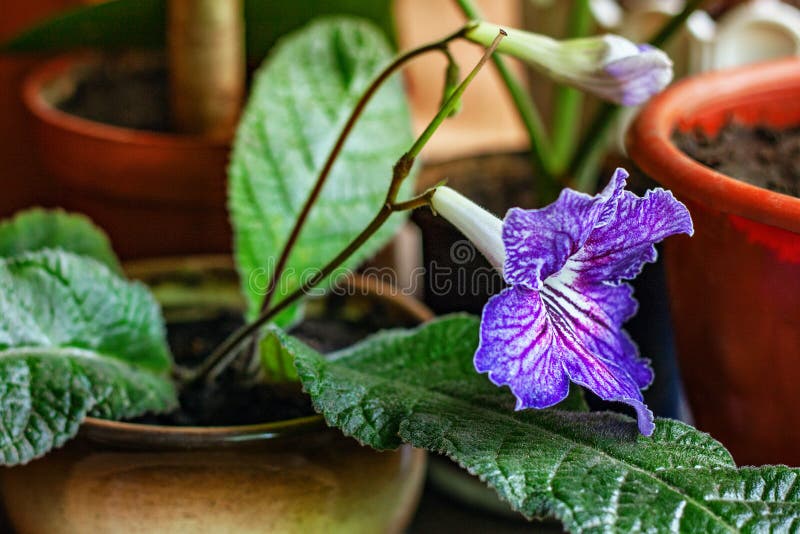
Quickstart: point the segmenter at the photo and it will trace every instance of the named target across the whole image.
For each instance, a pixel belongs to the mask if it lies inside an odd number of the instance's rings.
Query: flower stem
[[[596,190],[601,158],[606,145],[607,132],[620,112],[620,106],[606,103],[600,106],[592,122],[584,135],[570,167],[575,187],[580,191],[591,192]],[[653,46],[662,47],[673,37],[692,13],[701,6],[704,0],[689,0],[682,11],[670,19],[648,42]]]
[[[412,146],[395,164],[385,203],[373,219],[362,232],[332,260],[294,291],[274,306],[263,310],[254,321],[240,328],[229,336],[200,366],[180,377],[184,384],[192,383],[205,377],[213,370],[216,375],[221,367],[233,360],[242,344],[255,334],[270,320],[329,276],[367,241],[372,237],[394,212],[403,211],[429,205],[434,191],[430,189],[411,199],[400,202],[396,201],[400,186],[408,175],[416,158],[435,131],[441,125],[458,103],[460,97],[488,59],[494,52],[504,34],[500,33],[481,59],[441,107],[429,125]]]
[[[559,175],[567,170],[570,158],[574,152],[580,126],[581,112],[585,94],[576,89],[559,83],[555,89],[552,140],[552,162],[554,175]],[[590,33],[593,21],[589,4],[589,0],[575,0],[572,7],[567,28],[567,37],[572,38],[584,37]]]
[[[500,55],[493,55],[492,60],[506,87],[515,105],[530,140],[532,162],[537,176],[540,196],[544,198],[555,197],[558,186],[552,172],[552,163],[550,159],[551,147],[544,123],[536,106],[530,95],[516,76],[512,73],[505,60]],[[455,0],[466,17],[473,20],[482,20],[481,14],[471,0]]]
[[[271,276],[261,307],[262,312],[268,308],[290,255],[299,237],[301,231],[326,182],[332,168],[353,128],[372,97],[388,78],[409,61],[419,56],[432,51],[441,51],[448,55],[447,46],[449,42],[462,36],[467,28],[466,26],[460,30],[442,39],[411,50],[398,57],[379,74],[361,96],[351,113],[317,177],[316,181],[299,214],[284,246]]]

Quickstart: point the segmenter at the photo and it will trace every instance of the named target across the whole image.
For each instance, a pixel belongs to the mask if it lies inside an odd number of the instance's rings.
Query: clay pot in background
[[[688,206],[694,221],[695,237],[678,236],[666,241],[666,263],[680,368],[696,425],[726,444],[739,464],[784,463],[800,466],[800,412],[795,408],[800,402],[800,313],[800,200],[741,182],[706,167],[679,150],[671,140],[673,132],[699,128],[711,136],[731,118],[741,123],[765,125],[780,129],[800,126],[800,60],[792,59],[701,75],[685,80],[653,99],[646,107],[628,134],[628,153],[644,172],[671,190]]]
[[[82,118],[59,110],[56,106],[71,96],[80,80],[99,65],[102,57],[94,55],[72,55],[51,60],[35,70],[24,83],[24,103],[33,117],[34,143],[41,166],[54,181],[58,190],[58,203],[68,209],[85,213],[108,232],[122,258],[149,257],[162,255],[224,252],[230,249],[230,231],[226,209],[226,169],[230,147],[228,141],[196,136],[147,131],[110,125]]]
[[[66,446],[24,466],[2,471],[2,495],[16,531],[32,534],[75,534],[87,532],[236,533],[275,532],[402,532],[414,513],[424,480],[426,452],[405,446],[390,452],[376,452],[326,426],[320,415],[265,424],[234,427],[172,427],[88,419],[77,438]],[[238,283],[229,258],[189,258],[173,261],[158,260],[125,266],[130,274],[150,284],[163,304],[168,322],[208,320],[241,307],[232,301],[238,292]],[[368,286],[360,286],[355,296],[345,298],[359,313],[380,315],[405,326],[430,318],[430,313],[416,301]]]
[[[29,55],[0,55],[0,141],[0,166],[3,170],[0,180],[2,191],[0,198],[0,217],[7,216],[24,207],[49,202],[52,187],[38,167],[30,127],[30,119],[23,106],[20,91],[23,79],[30,70],[41,61],[40,57]],[[37,21],[62,10],[83,3],[79,0],[0,0],[0,41],[7,39]]]

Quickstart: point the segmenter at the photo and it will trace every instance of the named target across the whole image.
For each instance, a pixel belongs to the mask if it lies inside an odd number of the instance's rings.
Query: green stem
[[[532,162],[538,178],[538,185],[541,197],[546,198],[553,197],[559,188],[553,176],[550,154],[552,150],[545,127],[535,103],[528,92],[519,80],[511,71],[504,59],[496,54],[492,59],[514,103],[528,135],[530,141]],[[466,17],[472,20],[479,20],[483,17],[471,0],[455,0]]]
[[[192,383],[207,376],[213,369],[216,376],[221,367],[233,360],[242,344],[255,334],[270,320],[297,300],[303,297],[314,287],[329,276],[367,241],[375,234],[394,212],[412,209],[429,204],[434,190],[429,190],[407,201],[397,203],[397,196],[401,183],[407,178],[415,159],[435,131],[444,121],[457,104],[459,99],[486,61],[493,54],[504,34],[500,34],[486,51],[483,57],[442,106],[430,124],[415,142],[409,151],[400,158],[394,167],[392,178],[385,203],[367,227],[344,249],[340,253],[294,291],[274,306],[262,311],[254,321],[242,327],[233,333],[197,368],[187,373],[183,379],[184,383]]]
[[[622,108],[614,104],[604,103],[598,110],[590,126],[586,132],[570,167],[575,187],[581,191],[592,192],[596,191],[600,163],[606,144],[607,133]],[[657,47],[663,47],[678,31],[693,12],[701,6],[704,0],[689,0],[682,11],[670,19],[647,43]]]
[[[576,89],[559,83],[555,88],[552,141],[552,157],[553,171],[557,176],[567,170],[570,158],[574,152],[576,143],[580,128],[580,121],[584,97],[584,93]],[[593,26],[593,20],[588,0],[574,0],[567,29],[567,38],[578,38],[588,36]]]

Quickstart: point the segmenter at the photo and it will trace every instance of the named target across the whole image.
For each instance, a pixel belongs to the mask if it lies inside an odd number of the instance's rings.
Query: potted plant
[[[446,454],[488,483],[511,507],[529,517],[548,515],[560,519],[568,530],[726,530],[779,528],[800,517],[800,497],[791,484],[800,472],[786,467],[737,468],[720,443],[680,422],[654,419],[639,391],[653,378],[646,361],[633,352],[620,324],[636,310],[626,283],[654,255],[653,243],[675,233],[690,233],[693,225],[685,207],[662,189],[640,197],[624,190],[627,173],[619,169],[596,197],[566,189],[552,205],[536,210],[514,209],[502,222],[447,186],[413,195],[409,176],[415,160],[507,32],[500,30],[478,65],[453,89],[425,131],[397,159],[384,193],[371,188],[375,176],[368,172],[323,171],[304,184],[296,173],[305,157],[320,153],[344,167],[387,157],[406,141],[401,125],[409,119],[397,84],[379,89],[399,66],[424,52],[442,49],[479,26],[472,25],[385,64],[386,47],[373,27],[351,19],[325,19],[286,39],[262,69],[239,130],[232,159],[230,201],[238,250],[237,265],[250,317],[205,357],[169,372],[171,364],[159,307],[150,291],[121,277],[104,238],[85,221],[58,214],[29,214],[3,226],[0,241],[7,257],[0,262],[3,312],[0,329],[6,427],[1,449],[5,464],[24,463],[66,442],[91,415],[107,421],[90,421],[74,448],[51,454],[53,469],[38,470],[43,477],[79,476],[72,491],[44,513],[36,506],[26,519],[50,518],[43,531],[108,527],[128,501],[102,499],[112,490],[127,489],[150,512],[135,519],[160,530],[181,527],[303,531],[318,528],[374,531],[400,528],[418,483],[419,458],[404,443]],[[462,314],[439,318],[418,328],[385,330],[325,358],[309,335],[292,328],[309,293],[373,252],[397,227],[399,213],[429,206],[463,231],[510,285],[487,304],[481,320]],[[264,446],[277,455],[305,451],[319,435],[298,421],[254,429],[193,430],[115,421],[170,409],[176,399],[200,391],[202,396],[232,372],[236,386],[266,385],[274,407],[281,393],[311,401],[329,425],[377,450],[401,449],[388,456],[349,446],[378,460],[339,460],[347,477],[357,472],[369,479],[353,505],[340,500],[341,479],[329,471],[314,482],[321,502],[280,487],[277,465],[259,447],[265,431],[282,435]],[[346,104],[353,110],[338,136],[310,149],[284,137],[287,129],[264,130],[263,113],[286,104],[286,98],[305,98],[304,132],[327,135],[329,129],[312,127],[326,115],[315,112]],[[280,92],[288,68],[298,76],[311,49],[316,52],[312,66],[344,86],[316,95]],[[636,417],[587,410],[579,386],[633,409]],[[162,300],[204,299],[201,293],[162,275]],[[30,494],[12,483],[35,484],[16,467],[4,472],[4,498]],[[207,433],[214,434],[213,456],[185,451]],[[38,503],[59,495],[65,485],[36,482]],[[316,463],[343,450],[329,442],[310,454]],[[152,460],[143,433],[153,434],[164,455]],[[282,171],[266,149],[281,145],[288,166]],[[201,416],[219,400],[230,407],[236,397],[225,394],[200,408]],[[220,482],[218,467],[233,468],[231,483]],[[328,44],[343,34],[354,39],[338,49]],[[172,475],[184,485],[168,492],[162,488]],[[361,97],[352,99],[349,91],[371,80]],[[181,307],[183,314],[204,311],[197,302]],[[309,397],[291,395],[293,377]],[[109,505],[85,515],[87,501]],[[382,485],[400,467],[400,484]],[[270,233],[278,224],[290,227],[289,232]],[[152,494],[169,499],[164,510]],[[211,485],[212,495],[203,497],[202,485]],[[270,500],[249,498],[251,489]],[[393,502],[396,513],[382,514]],[[36,470],[38,459],[22,469]],[[218,331],[202,324],[203,334]],[[291,466],[308,467],[302,458]]]
[[[388,6],[381,2],[342,7],[319,0],[310,0],[287,6],[266,2],[187,0],[114,0],[68,12],[44,22],[5,43],[6,52],[62,51],[88,47],[104,54],[72,54],[52,60],[31,74],[23,88],[25,106],[33,116],[38,163],[55,180],[64,206],[88,214],[110,233],[122,258],[178,254],[229,252],[230,234],[225,207],[225,173],[233,130],[239,115],[246,82],[246,59],[255,66],[281,35],[302,25],[316,15],[341,12],[365,15],[390,28]]]
[[[715,145],[714,139],[739,124],[745,129],[759,127],[772,131],[790,130],[800,124],[800,115],[795,96],[800,84],[800,64],[795,58],[697,76],[670,89],[647,106],[629,134],[628,147],[635,162],[655,180],[673,189],[689,208],[696,222],[697,234],[692,240],[677,239],[669,243],[666,251],[671,303],[681,366],[693,414],[699,426],[729,446],[737,459],[747,463],[772,461],[798,464],[793,403],[796,393],[794,360],[797,343],[796,304],[799,297],[798,266],[800,203],[792,189],[777,189],[753,173],[746,161],[761,161],[765,172],[780,173],[780,159],[764,159],[764,153],[743,136],[721,161],[712,161],[702,147]],[[760,380],[769,375],[775,377],[766,388]],[[792,180],[791,170],[783,170],[786,180]],[[737,152],[746,156],[743,162],[733,156]],[[708,166],[695,158],[706,158]]]

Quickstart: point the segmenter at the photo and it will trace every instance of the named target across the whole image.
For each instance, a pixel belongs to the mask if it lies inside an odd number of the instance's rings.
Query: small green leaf
[[[478,319],[464,316],[448,316],[413,331],[384,332],[327,359],[285,334],[282,342],[294,356],[300,378],[316,407],[331,425],[377,449],[391,449],[404,442],[449,456],[491,486],[511,507],[529,517],[548,515],[560,519],[571,532],[619,532],[644,531],[727,532],[796,531],[800,526],[800,471],[782,466],[737,469],[728,452],[711,437],[677,421],[659,420],[653,437],[640,436],[634,420],[618,414],[539,410],[513,411],[514,397],[474,371],[471,361],[478,342]]]
[[[230,195],[229,201],[235,233],[236,258],[252,318],[258,311],[280,252],[346,120],[364,90],[391,58],[390,48],[379,31],[365,21],[344,18],[332,18],[319,20],[282,41],[258,72],[237,134],[229,173]],[[276,292],[275,303],[302,283],[335,256],[370,222],[384,202],[394,163],[411,144],[410,115],[399,80],[393,79],[377,92],[352,131],[297,242]],[[353,268],[376,252],[397,230],[404,217],[395,216],[341,268]],[[296,318],[296,306],[275,320],[283,326]],[[409,178],[401,194],[407,194],[413,186]]]
[[[166,374],[171,365],[159,307],[144,286],[123,280],[97,261],[61,251],[46,250],[22,255],[0,261],[0,463],[12,465],[29,461],[60,445],[73,436],[86,415],[114,419],[133,417],[149,411],[163,411],[176,403],[174,388]]]
[[[0,221],[0,257],[8,258],[27,252],[32,252],[48,249],[61,249],[78,255],[87,256],[104,264],[116,272],[121,272],[121,268],[106,234],[83,215],[67,213],[61,210],[32,209],[19,213],[9,220]]]
[[[280,337],[276,331],[272,329],[267,329],[262,338],[259,346],[261,358],[262,369],[268,382],[285,382],[289,381],[294,382],[298,381],[298,376],[294,367],[292,355],[283,345]]]

